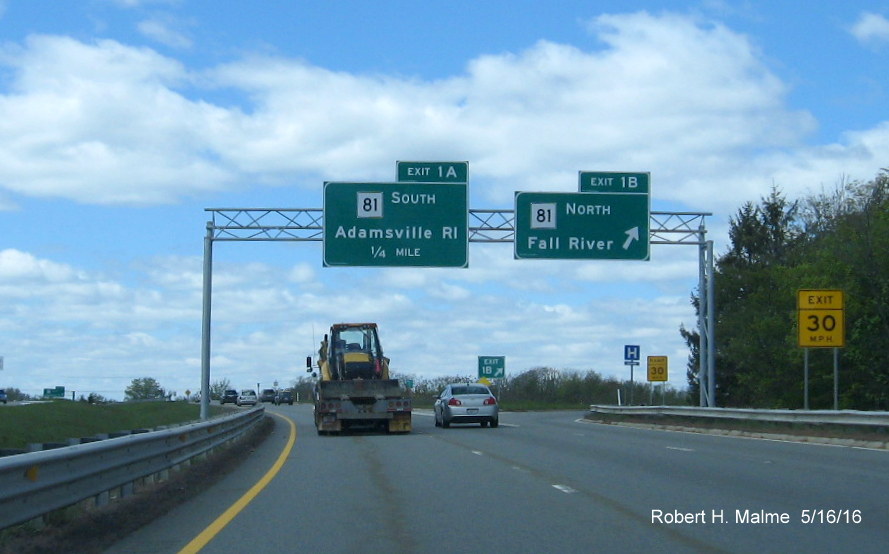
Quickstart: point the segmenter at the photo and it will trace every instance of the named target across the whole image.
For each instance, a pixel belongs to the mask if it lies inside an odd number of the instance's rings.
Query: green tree
[[[130,385],[125,389],[125,400],[139,400],[162,399],[165,395],[165,391],[160,385],[157,380],[151,377],[138,378],[133,379]]]
[[[889,409],[889,170],[885,170],[870,182],[842,182],[834,191],[791,203],[775,190],[758,205],[746,203],[730,221],[730,249],[716,261],[715,290],[717,397],[718,405],[790,408],[803,405],[803,350],[798,346],[796,296],[799,289],[839,289],[845,292],[845,329],[846,347],[842,349],[840,369],[840,408],[869,409]],[[832,356],[823,349],[810,349],[810,407],[832,408],[833,385]],[[690,391],[697,391],[698,330],[679,329],[691,352],[687,374]],[[698,309],[699,296],[692,294],[692,304]]]
[[[28,400],[31,398],[26,394],[22,393],[21,390],[15,387],[8,387],[4,389],[7,394],[8,401],[19,401]]]
[[[845,292],[846,347],[842,349],[840,373],[840,408],[889,409],[889,173],[885,170],[870,182],[844,182],[831,193],[810,198],[802,215],[807,234],[806,263],[796,268],[801,288],[835,288]],[[811,384],[810,394],[813,407],[832,407],[833,384],[832,357],[820,352],[810,353]]]
[[[747,202],[730,221],[730,250],[716,260],[715,295],[717,390],[717,405],[754,406],[766,398],[775,407],[788,407],[797,394],[787,372],[793,353],[788,342],[795,297],[792,284],[787,280],[785,263],[792,257],[802,232],[796,221],[797,203],[790,203],[776,188],[757,205]],[[687,371],[690,388],[697,390],[699,334],[679,329],[692,351]],[[699,309],[698,297],[693,297],[692,303]]]

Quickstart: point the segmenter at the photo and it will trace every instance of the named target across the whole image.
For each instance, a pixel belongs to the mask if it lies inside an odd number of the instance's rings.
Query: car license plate
[[[475,414],[479,411],[478,410],[477,408],[469,408],[471,409],[467,409],[467,413],[470,414]]]

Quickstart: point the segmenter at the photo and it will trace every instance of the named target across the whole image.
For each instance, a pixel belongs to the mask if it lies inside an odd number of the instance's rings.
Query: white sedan
[[[447,428],[453,423],[480,423],[482,427],[499,427],[499,406],[496,399],[487,386],[480,384],[455,383],[446,386],[437,398],[434,405],[435,425]]]
[[[243,406],[247,405],[254,406],[257,404],[257,396],[255,391],[251,389],[245,389],[240,392],[236,401],[236,406]]]

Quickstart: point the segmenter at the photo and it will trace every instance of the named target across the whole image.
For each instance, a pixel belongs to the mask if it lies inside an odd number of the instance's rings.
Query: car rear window
[[[456,395],[475,394],[489,394],[489,391],[485,387],[475,386],[461,386],[459,387],[452,387],[452,394]]]

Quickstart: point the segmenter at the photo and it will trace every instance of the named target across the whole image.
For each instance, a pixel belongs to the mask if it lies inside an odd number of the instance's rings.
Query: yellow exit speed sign
[[[807,289],[798,291],[798,343],[800,347],[845,347],[844,319],[844,298],[842,290],[813,290]]]
[[[647,356],[648,368],[648,382],[666,382],[668,379],[668,356]]]

